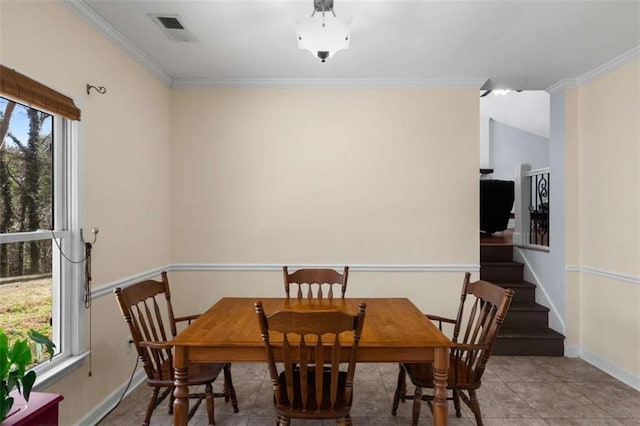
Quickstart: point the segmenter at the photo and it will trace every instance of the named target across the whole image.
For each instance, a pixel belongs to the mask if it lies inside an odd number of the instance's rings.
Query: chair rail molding
[[[478,272],[480,268],[478,264],[471,264],[467,265],[461,264],[348,264],[350,272],[358,271],[359,272]],[[283,264],[237,264],[215,263],[178,263],[172,265],[171,271],[193,271],[197,272],[214,271],[264,272],[269,271],[276,271],[281,272]],[[345,264],[286,264],[290,269],[311,268],[319,268],[342,269]]]
[[[162,271],[173,272],[221,272],[225,271],[242,272],[277,272],[281,273],[283,264],[206,263],[177,263],[159,267],[105,284],[92,291],[91,298],[93,300],[112,293],[115,288],[119,287],[123,288],[140,281],[157,277]],[[416,272],[421,273],[444,272],[468,272],[477,273],[480,269],[479,264],[349,264],[350,272]],[[343,264],[288,264],[290,269],[311,268],[328,268],[340,270],[346,265]]]
[[[564,268],[566,272],[577,272],[589,274],[603,277],[615,280],[627,282],[638,285],[640,285],[640,276],[620,273],[605,270],[597,268],[587,267],[576,265],[568,265]]]
[[[171,271],[171,265],[168,265],[159,267],[115,281],[113,281],[91,291],[91,299],[93,300],[108,294],[112,293],[115,288],[120,287],[126,287],[140,281],[156,277],[161,274],[162,271]]]

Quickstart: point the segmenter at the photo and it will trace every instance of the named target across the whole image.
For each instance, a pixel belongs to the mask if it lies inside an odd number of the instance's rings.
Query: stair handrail
[[[550,179],[550,168],[546,167],[532,170],[529,164],[524,163],[516,165],[514,172],[514,227],[513,242],[516,246],[548,249],[549,244],[550,197],[549,199]]]

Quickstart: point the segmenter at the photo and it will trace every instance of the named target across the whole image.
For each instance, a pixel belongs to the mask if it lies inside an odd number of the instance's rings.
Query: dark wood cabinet
[[[62,395],[51,393],[44,393],[32,392],[27,403],[22,396],[16,392],[10,393],[14,398],[14,404],[12,410],[13,414],[10,414],[0,426],[58,426],[58,404],[64,399]],[[18,409],[16,413],[14,409]]]

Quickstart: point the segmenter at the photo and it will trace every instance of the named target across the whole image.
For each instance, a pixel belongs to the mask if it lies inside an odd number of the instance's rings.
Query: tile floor
[[[560,426],[589,426],[640,425],[640,393],[580,359],[535,357],[496,357],[491,358],[484,376],[483,384],[478,393],[485,425]],[[397,364],[359,364],[357,368],[352,415],[354,425],[411,425],[411,401],[400,405],[396,418],[390,414],[397,375]],[[239,402],[239,413],[232,413],[231,405],[218,398],[215,399],[215,419],[218,426],[251,426],[275,424],[270,383],[265,364],[236,364],[232,366],[233,379]],[[99,425],[140,425],[143,419],[149,393],[148,385],[142,384],[123,400],[120,406],[102,421]],[[152,425],[172,425],[172,416],[167,414],[167,402],[154,410]],[[449,409],[450,425],[475,425],[472,413],[463,405],[463,418],[456,418],[451,404]],[[207,425],[207,419],[204,402],[191,420],[189,425]],[[432,424],[429,408],[423,403],[420,425]],[[335,425],[334,421],[293,421],[291,425]],[[414,392],[409,385],[408,392]]]

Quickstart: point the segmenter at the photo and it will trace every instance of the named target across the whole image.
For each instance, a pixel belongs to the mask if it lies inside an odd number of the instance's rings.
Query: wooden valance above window
[[[34,107],[39,107],[50,112],[63,116],[71,120],[79,121],[81,116],[81,111],[74,103],[72,99],[7,67],[0,65],[0,94],[5,94]]]

